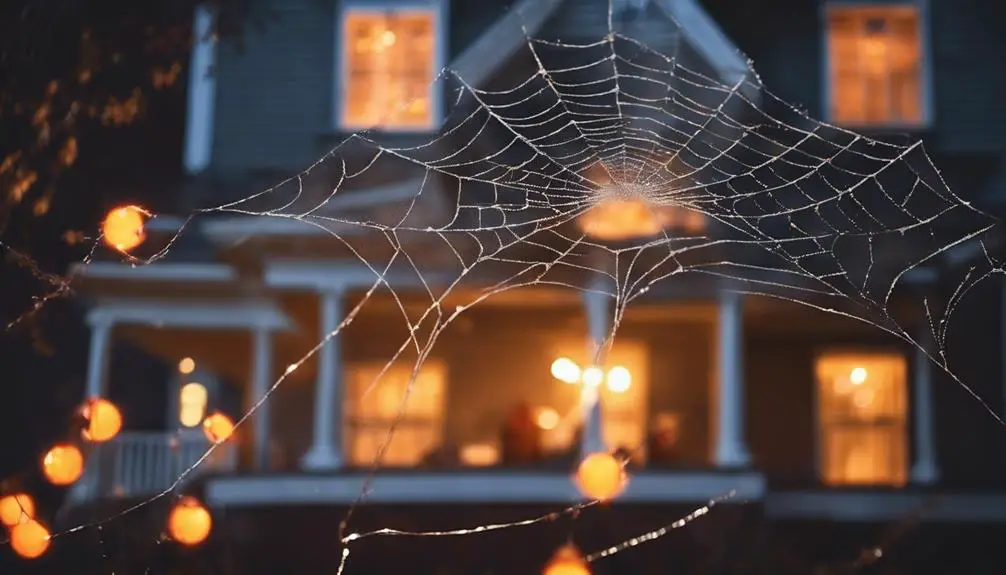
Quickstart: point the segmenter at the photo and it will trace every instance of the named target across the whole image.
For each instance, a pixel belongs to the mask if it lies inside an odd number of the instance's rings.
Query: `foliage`
[[[0,233],[12,219],[44,215],[49,211],[63,176],[77,165],[81,147],[87,146],[96,130],[122,128],[137,123],[148,114],[151,97],[155,92],[173,91],[182,98],[187,56],[192,43],[191,26],[198,0],[155,0],[144,2],[117,0],[86,1],[70,0],[8,0],[0,6],[0,199]],[[261,24],[261,16],[253,0],[210,0],[218,15],[216,35],[240,37],[246,24]],[[71,233],[67,238],[71,243],[82,238]]]

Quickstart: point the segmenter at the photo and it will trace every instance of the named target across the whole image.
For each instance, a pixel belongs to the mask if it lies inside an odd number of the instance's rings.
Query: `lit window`
[[[913,5],[900,4],[895,6],[831,6],[827,11],[830,102],[830,119],[835,123],[851,126],[912,126],[924,123],[924,102],[923,53],[919,10]]]
[[[207,389],[200,383],[193,382],[185,385],[181,388],[179,399],[179,421],[183,427],[194,427],[201,424],[205,415],[208,399]]]
[[[824,355],[817,360],[820,465],[823,481],[831,485],[902,485],[906,482],[908,465],[907,442],[906,385],[907,369],[904,358],[898,355],[850,355]]]
[[[426,360],[409,390],[409,384],[414,366],[410,363],[395,364],[382,374],[385,364],[360,364],[350,368],[349,393],[346,399],[346,437],[352,465],[370,466],[388,437],[388,429],[395,423],[395,430],[382,459],[382,466],[405,467],[418,465],[425,457],[441,446],[443,440],[446,370],[442,363]],[[397,417],[404,402],[405,410],[402,418]]]
[[[545,439],[552,448],[559,444],[565,430],[567,417],[569,424],[581,425],[579,405],[586,388],[599,396],[601,403],[601,425],[605,442],[611,450],[622,447],[632,450],[634,459],[642,461],[647,455],[640,450],[645,443],[649,395],[648,378],[649,348],[645,343],[618,337],[605,356],[605,369],[589,367],[577,372],[581,377],[573,382],[579,386],[578,393],[566,395],[575,402],[571,404],[557,403],[559,413],[568,414],[561,423],[547,433]],[[563,365],[567,362],[575,366],[590,359],[583,351],[585,347],[581,341],[564,342],[553,351],[560,352]],[[565,393],[567,386],[557,381],[555,385],[558,393]]]
[[[363,129],[375,127],[399,130],[427,130],[436,128],[432,84],[437,72],[436,11],[413,8],[388,11],[348,10],[343,14],[342,61],[344,68],[342,72],[340,122],[344,129]]]

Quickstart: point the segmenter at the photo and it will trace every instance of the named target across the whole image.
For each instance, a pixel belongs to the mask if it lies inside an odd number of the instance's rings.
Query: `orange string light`
[[[61,444],[53,447],[47,452],[42,461],[43,473],[49,482],[58,486],[65,486],[71,484],[79,479],[83,472],[84,463],[83,456],[79,448],[70,444]]]
[[[144,224],[146,219],[150,214],[145,210],[133,204],[112,209],[107,215],[102,224],[101,229],[104,240],[108,246],[121,252],[128,252],[141,244],[145,238]]]
[[[571,545],[567,545],[558,549],[545,567],[543,575],[590,575],[590,570],[586,561],[575,546]]]
[[[43,555],[49,546],[51,536],[48,529],[33,519],[16,524],[11,530],[10,535],[11,547],[17,555],[27,559],[34,559]]]
[[[204,419],[203,426],[204,432],[208,440],[213,443],[220,443],[225,441],[230,438],[234,431],[235,426],[229,417],[219,412],[214,412]]]
[[[579,465],[576,476],[577,485],[584,496],[595,500],[607,501],[616,497],[622,492],[628,481],[621,460],[609,453],[599,452],[588,455]]]
[[[107,441],[115,437],[122,428],[122,418],[119,409],[110,401],[98,398],[87,401],[82,410],[82,414],[88,424],[81,434],[86,440],[98,443]]]
[[[35,506],[33,498],[29,495],[25,493],[16,493],[3,496],[0,500],[0,522],[7,527],[12,527],[34,517],[35,511]]]
[[[172,509],[168,518],[168,532],[172,539],[184,545],[190,546],[200,544],[208,538],[212,528],[212,518],[208,510],[196,499],[192,497],[183,497]]]

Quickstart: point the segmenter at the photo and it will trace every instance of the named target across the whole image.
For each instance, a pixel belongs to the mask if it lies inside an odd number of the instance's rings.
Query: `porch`
[[[207,495],[231,506],[275,501],[338,502],[359,496],[364,472],[381,460],[368,500],[402,501],[425,497],[450,501],[508,501],[529,496],[564,502],[576,497],[569,476],[583,452],[615,448],[628,457],[632,481],[626,499],[701,503],[729,493],[758,500],[765,489],[762,475],[749,469],[748,434],[766,471],[815,470],[829,483],[893,485],[933,483],[935,474],[928,361],[916,355],[912,422],[908,418],[908,370],[902,355],[821,355],[820,343],[836,340],[869,342],[823,314],[803,316],[764,299],[746,298],[724,291],[706,291],[706,299],[659,296],[634,302],[619,319],[618,336],[602,362],[593,359],[613,320],[610,286],[589,286],[584,290],[537,287],[500,293],[469,308],[478,292],[459,292],[438,307],[466,310],[445,327],[423,320],[431,298],[407,275],[385,274],[397,297],[364,291],[374,283],[374,273],[333,263],[272,263],[264,267],[264,289],[254,302],[240,295],[247,287],[222,287],[219,283],[250,281],[220,271],[156,265],[129,271],[135,286],[116,283],[119,293],[144,293],[146,298],[105,299],[93,308],[90,319],[94,328],[88,394],[105,395],[107,375],[104,365],[112,330],[171,362],[189,358],[192,369],[181,370],[167,386],[165,446],[198,425],[204,414],[219,408],[236,420],[253,410],[224,447],[232,453],[214,468],[203,462],[186,479],[208,471]],[[114,469],[130,469],[173,454],[143,455],[113,442],[102,449],[119,451]],[[159,464],[160,478],[139,483],[166,489],[190,463]],[[112,483],[93,495],[151,494],[152,488]],[[852,374],[869,370],[872,401],[863,402]],[[780,328],[788,334],[764,348],[765,335]],[[763,334],[745,345],[744,331]],[[206,299],[212,279],[218,300]],[[102,470],[104,478],[133,473]],[[170,291],[174,299],[158,297],[158,290]],[[758,349],[745,361],[744,349]]]
[[[210,466],[203,461],[186,480],[210,470],[207,497],[229,504],[276,499],[337,501],[359,495],[362,475],[380,455],[381,473],[375,481],[373,498],[405,499],[569,501],[577,497],[569,476],[583,452],[617,448],[627,456],[634,479],[625,495],[628,499],[702,502],[732,493],[757,500],[764,489],[761,474],[743,471],[749,461],[744,435],[740,340],[743,327],[741,297],[727,294],[707,301],[643,302],[626,311],[611,349],[595,366],[596,349],[611,329],[613,302],[609,286],[590,285],[586,291],[540,288],[516,290],[488,299],[436,333],[436,345],[421,352],[402,343],[431,337],[431,329],[419,318],[430,305],[408,278],[387,276],[398,297],[364,294],[374,275],[338,265],[298,264],[266,265],[263,276],[271,291],[253,301],[227,296],[226,284],[237,276],[188,266],[173,276],[166,265],[130,271],[136,288],[116,282],[117,298],[105,298],[89,315],[93,330],[88,395],[107,394],[107,355],[113,332],[170,361],[191,360],[168,385],[166,408],[168,427],[160,436],[126,433],[95,452],[90,465],[102,479],[86,493],[93,497],[153,495],[167,488],[196,461],[171,450],[182,441],[196,453],[198,417],[181,412],[223,410],[235,420],[254,409]],[[215,301],[199,295],[199,283],[214,293]],[[170,290],[173,299],[149,297],[160,290]],[[443,305],[460,306],[467,295]],[[142,290],[146,298],[127,296]]]

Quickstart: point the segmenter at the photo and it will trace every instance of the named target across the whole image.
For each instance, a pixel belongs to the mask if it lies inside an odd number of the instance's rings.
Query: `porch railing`
[[[168,489],[205,454],[210,445],[207,439],[200,433],[142,432],[121,433],[112,441],[98,446],[89,456],[85,473],[71,497],[78,501],[99,498],[147,497],[156,495]],[[183,479],[184,483],[203,473],[212,472],[232,471],[236,469],[237,453],[233,444],[221,444]]]

